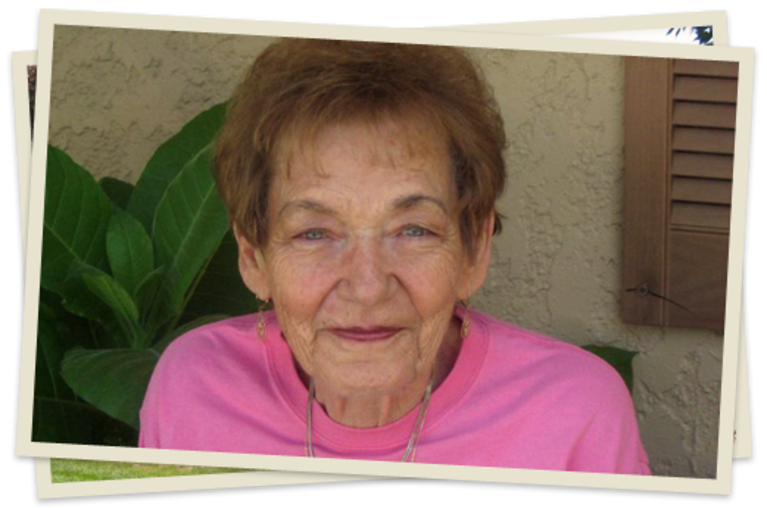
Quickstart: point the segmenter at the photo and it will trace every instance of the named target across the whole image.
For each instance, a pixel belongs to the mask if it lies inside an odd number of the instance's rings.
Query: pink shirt
[[[471,334],[465,339],[453,370],[432,395],[418,444],[416,462],[423,463],[634,474],[650,474],[647,458],[641,443],[631,398],[620,376],[610,365],[580,348],[519,328],[472,310]],[[198,328],[177,339],[164,353],[153,374],[141,411],[140,447],[276,455],[304,456],[307,392],[294,367],[292,356],[273,313],[268,313],[265,341],[257,339],[255,315],[233,318]],[[313,411],[313,438],[316,457],[400,461],[411,435],[420,407],[386,426],[370,429],[348,427],[332,421],[315,401]]]

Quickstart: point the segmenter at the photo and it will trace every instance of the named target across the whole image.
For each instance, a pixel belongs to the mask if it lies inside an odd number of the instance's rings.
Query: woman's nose
[[[343,257],[346,265],[343,269],[345,276],[344,285],[345,297],[350,298],[358,303],[368,306],[372,306],[386,300],[391,294],[395,282],[392,270],[392,265],[389,254],[386,250],[383,239],[371,235],[366,237],[355,239],[349,247],[348,256]]]

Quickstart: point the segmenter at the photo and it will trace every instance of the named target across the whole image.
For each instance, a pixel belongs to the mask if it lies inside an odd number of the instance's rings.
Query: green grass
[[[80,482],[91,481],[112,480],[180,476],[246,472],[246,469],[224,468],[154,464],[149,464],[88,460],[62,459],[50,459],[52,483]]]

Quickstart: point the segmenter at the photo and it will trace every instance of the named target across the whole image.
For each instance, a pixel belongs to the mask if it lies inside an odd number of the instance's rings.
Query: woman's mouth
[[[350,328],[334,328],[329,330],[335,335],[341,338],[361,342],[371,342],[382,341],[390,338],[399,332],[402,328],[382,327],[373,327],[369,328],[354,327]]]

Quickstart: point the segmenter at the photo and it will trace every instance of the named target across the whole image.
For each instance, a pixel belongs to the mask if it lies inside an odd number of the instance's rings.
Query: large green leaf
[[[108,415],[135,428],[139,426],[139,411],[152,372],[159,357],[154,350],[117,349],[99,350],[76,349],[67,352],[62,363],[62,377],[76,394]]]
[[[156,211],[152,237],[155,247],[155,264],[166,268],[165,273],[151,306],[147,327],[154,330],[160,325],[180,316],[187,298],[187,292],[201,270],[210,260],[228,229],[228,221],[225,208],[217,192],[210,168],[213,144],[187,164],[178,176],[169,186]]]
[[[79,396],[107,414],[135,428],[139,427],[139,412],[153,370],[161,354],[171,342],[191,329],[225,318],[227,316],[211,315],[199,319],[175,330],[152,348],[140,351],[127,349],[95,350],[75,349],[67,353],[62,364],[62,375],[69,387]]]
[[[139,312],[139,319],[147,335],[150,339],[154,338],[158,330],[165,322],[163,319],[157,319],[155,323],[150,326],[149,321],[153,314],[159,311],[153,307],[161,304],[154,304],[164,280],[164,276],[166,271],[166,267],[159,267],[148,274],[145,278],[139,285],[134,295],[134,300],[136,301]],[[171,314],[169,307],[165,306],[163,311]]]
[[[90,343],[90,337],[82,333],[75,318],[65,315],[58,307],[55,295],[49,293],[43,295],[41,299],[52,301],[52,305],[41,301],[39,315],[34,394],[34,407],[32,427],[32,441],[40,442],[94,444],[101,442],[97,432],[104,419],[90,406],[79,399],[64,381],[60,373],[62,360],[66,351],[79,343]]]
[[[49,145],[47,163],[41,277],[41,286],[46,289],[53,289],[65,279],[73,262],[78,261],[94,266],[103,270],[107,270],[106,245],[105,238],[113,207],[109,199],[90,174],[59,149]]]
[[[178,323],[182,324],[208,314],[226,314],[231,316],[249,314],[257,311],[259,303],[252,292],[245,285],[239,272],[238,257],[238,246],[230,229],[224,237],[219,247],[196,285],[184,310],[184,315]]]
[[[37,353],[37,368],[35,374],[35,389],[41,395],[47,395],[53,398],[70,400],[74,397],[59,375],[60,364],[65,351],[75,345],[70,332],[65,326],[57,323],[53,311],[47,306],[41,303],[39,307]]]
[[[70,312],[63,306],[61,296],[53,292],[42,289],[40,291],[40,318],[45,317],[55,324],[57,330],[72,338],[71,347],[77,346],[85,348],[97,348],[110,347],[108,343],[101,343],[97,341],[100,338],[91,333],[90,322]]]
[[[143,224],[147,231],[151,231],[156,210],[171,182],[176,179],[178,175],[187,163],[192,160],[213,141],[225,120],[227,104],[223,103],[211,108],[200,114],[184,126],[182,130],[159,147],[149,161],[138,181],[130,199],[127,210]]]
[[[146,337],[139,323],[138,309],[132,298],[117,281],[105,274],[92,275],[84,273],[83,277],[87,288],[110,308],[122,331],[128,337],[133,348],[140,349],[146,346]]]
[[[127,208],[131,196],[134,189],[134,186],[127,182],[110,177],[104,177],[99,182],[99,184],[115,206],[123,210]]]
[[[117,281],[105,273],[90,266],[78,263],[74,264],[66,281],[58,285],[58,293],[62,296],[64,307],[70,312],[78,316],[100,323],[111,334],[120,338],[120,343],[131,348],[143,348],[146,344],[146,335],[139,323],[138,309],[132,298]]]
[[[117,210],[110,221],[106,238],[108,259],[113,276],[129,294],[133,295],[140,284],[154,268],[154,254],[151,240],[141,223],[128,213]]]
[[[33,405],[32,442],[62,443],[67,444],[102,444],[103,424],[104,419],[95,408],[84,402],[73,400],[64,400],[46,396],[36,396]]]

